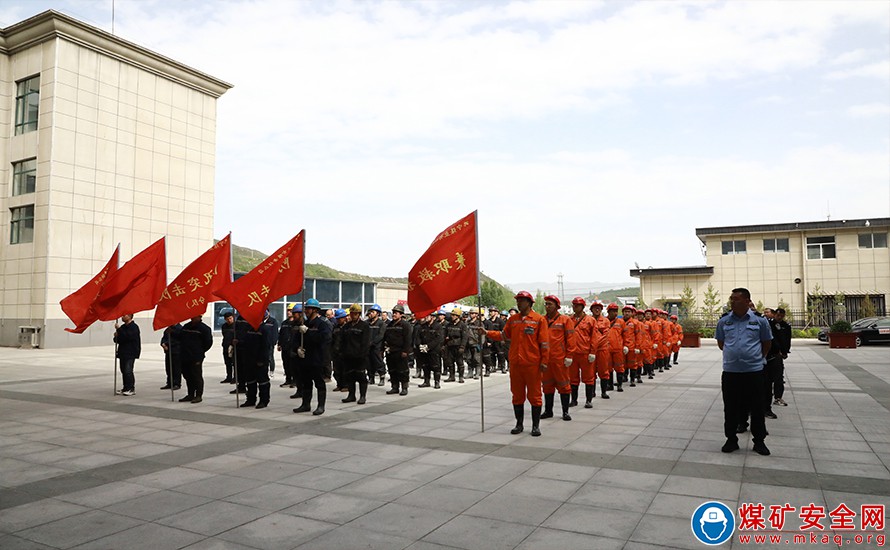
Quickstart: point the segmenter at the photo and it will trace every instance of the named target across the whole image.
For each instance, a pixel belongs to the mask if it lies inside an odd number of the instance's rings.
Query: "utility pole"
[[[565,276],[561,273],[558,273],[557,278],[558,276],[558,296],[561,302],[564,301],[564,291],[563,276]]]

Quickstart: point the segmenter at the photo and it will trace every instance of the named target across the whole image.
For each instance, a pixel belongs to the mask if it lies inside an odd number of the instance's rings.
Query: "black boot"
[[[659,358],[659,359],[656,360],[656,363],[658,367],[658,372],[664,372],[664,365],[663,360]]]
[[[360,395],[357,404],[362,405],[366,403],[366,395],[368,386],[368,382],[364,381],[359,381],[359,389]]]
[[[638,375],[637,376],[638,370],[636,369],[630,369],[630,379],[629,383],[630,387],[634,387],[636,386],[636,382]]]
[[[607,389],[611,391],[612,390],[614,389],[614,384],[615,372],[614,370],[610,372],[610,378],[606,381],[608,382],[607,387]]]
[[[258,387],[259,400],[256,406],[257,409],[261,409],[267,407],[270,401],[270,392],[271,384],[267,382],[263,384]]]
[[[354,402],[356,401],[355,390],[355,382],[350,382],[348,389],[349,391],[347,397],[340,401],[344,403]]]
[[[648,377],[648,379],[654,379],[654,368],[652,364],[646,366],[647,373]]]
[[[424,388],[430,387],[430,374],[431,373],[427,372],[424,375],[424,382],[417,387]]]
[[[256,405],[257,389],[257,382],[246,383],[246,398],[245,402],[240,407],[248,407]]]
[[[435,372],[434,375],[434,389],[440,389],[441,387],[440,382],[441,378],[441,374],[439,372]]]
[[[601,398],[604,399],[609,399],[610,397],[607,393],[608,386],[609,382],[609,380],[603,379],[601,381]]]
[[[393,380],[391,382],[391,389],[386,392],[384,392],[388,395],[391,395],[400,394],[399,384],[400,383]]]
[[[622,385],[622,380],[624,377],[626,373],[618,373],[618,375],[616,383],[616,387],[615,391],[619,392],[623,392]]]
[[[510,433],[514,435],[521,433],[524,429],[523,425],[524,413],[524,404],[519,405],[513,405],[514,411],[514,415],[516,419],[516,424]]]
[[[554,394],[544,394],[544,403],[545,407],[543,412],[540,417],[545,419],[554,417],[553,416]]]
[[[585,392],[586,400],[584,408],[592,408],[592,401],[595,396],[595,383],[591,384],[585,384]]]
[[[560,399],[562,407],[562,420],[567,421],[573,420],[569,414],[570,402],[570,398],[569,394],[560,394]]]
[[[399,393],[400,396],[406,396],[408,393],[408,382],[402,382],[401,385],[401,390]]]
[[[461,364],[458,370],[458,382],[460,383],[464,383],[464,368],[463,364]]]
[[[300,407],[293,409],[293,412],[296,413],[308,412],[312,410],[311,405],[313,390],[313,385],[310,381],[310,383],[305,385],[302,392],[302,403]]]
[[[572,384],[571,387],[571,399],[570,406],[578,406],[578,402],[577,400],[579,388],[579,385]]]
[[[539,427],[541,416],[541,406],[531,406],[532,414],[532,426],[531,435],[535,437],[540,436],[541,432]]]
[[[325,410],[326,396],[326,388],[323,384],[318,390],[318,405],[312,414],[317,416],[324,414]]]
[[[449,365],[447,369],[448,374],[448,378],[445,379],[444,382],[454,382],[455,380],[455,369],[454,365]]]

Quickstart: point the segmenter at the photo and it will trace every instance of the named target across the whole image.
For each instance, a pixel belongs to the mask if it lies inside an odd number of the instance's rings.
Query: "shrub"
[[[702,338],[714,338],[715,333],[715,329],[713,328],[703,328],[700,330],[700,334]]]
[[[703,323],[701,319],[694,317],[686,317],[680,321],[684,334],[701,334],[703,327]]]
[[[841,319],[832,324],[829,330],[830,333],[848,333],[852,332],[852,325],[845,320]]]

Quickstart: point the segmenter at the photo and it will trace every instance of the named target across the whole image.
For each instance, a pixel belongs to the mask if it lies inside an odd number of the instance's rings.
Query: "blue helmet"
[[[347,312],[343,309],[336,309],[334,313],[334,317],[335,319],[339,319],[347,317]]]
[[[298,303],[297,303],[292,306],[291,311],[295,313],[302,313],[303,311],[303,305]]]
[[[441,309],[436,312],[436,315],[445,315],[448,313],[443,309]]]
[[[369,311],[375,311],[379,313],[382,313],[382,308],[377,304],[373,304],[369,309]]]
[[[309,308],[307,307],[312,307],[317,309],[321,309],[320,304],[317,299],[313,298],[309,298],[305,303],[304,307]]]
[[[500,313],[500,314],[505,316],[508,315],[508,311],[506,310],[502,310]]]

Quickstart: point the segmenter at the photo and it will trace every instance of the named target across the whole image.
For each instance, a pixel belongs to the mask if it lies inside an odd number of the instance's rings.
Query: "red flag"
[[[302,290],[304,281],[305,241],[305,229],[250,272],[216,292],[216,296],[226,301],[238,310],[239,314],[254,327],[258,329],[263,320],[267,306],[275,300],[285,295],[298,293]]]
[[[66,331],[79,334],[83,332],[94,322],[99,318],[92,307],[95,300],[107,281],[108,277],[117,271],[119,266],[119,244],[102,270],[87,283],[79,289],[62,300],[60,304],[63,311],[76,325],[75,329],[65,328]]]
[[[100,320],[106,321],[116,319],[123,315],[151,309],[157,304],[166,284],[166,269],[165,238],[162,238],[135,256],[107,279],[106,283],[93,304]]]
[[[180,274],[163,292],[154,315],[153,326],[155,331],[195,316],[205,314],[209,302],[215,301],[215,292],[232,281],[231,240],[229,234],[186,267]]]
[[[475,211],[454,224],[438,235],[431,245],[408,273],[408,305],[417,318],[425,316],[438,308],[441,304],[479,293],[477,241],[477,214]]]

